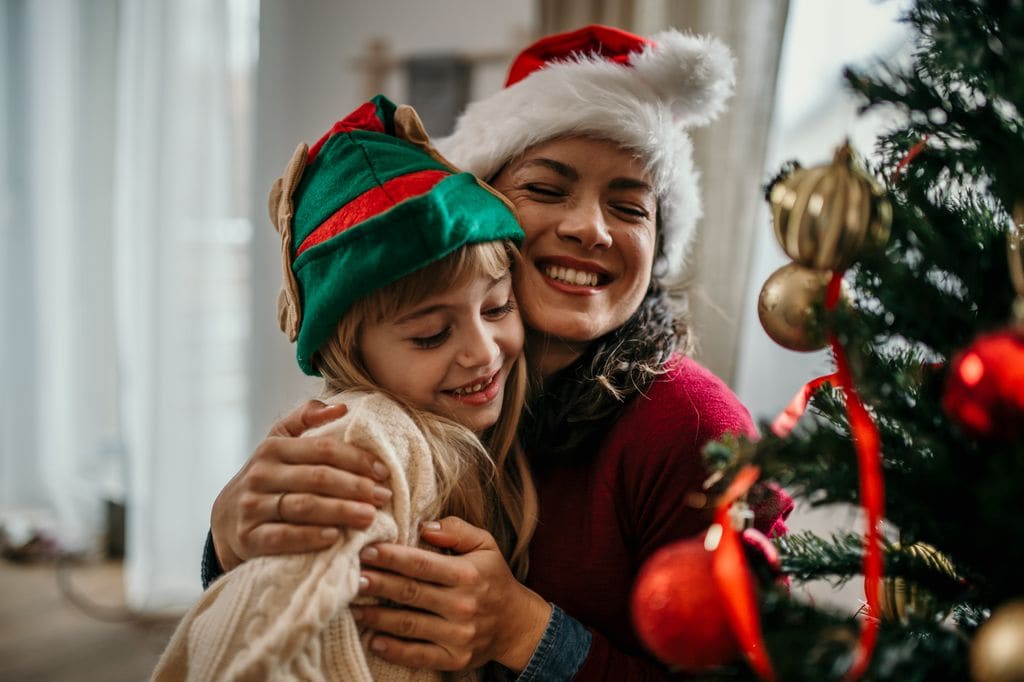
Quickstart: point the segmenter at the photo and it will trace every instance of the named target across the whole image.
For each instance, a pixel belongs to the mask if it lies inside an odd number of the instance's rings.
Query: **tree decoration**
[[[705,546],[705,535],[695,538],[683,540],[658,550],[646,563],[638,576],[632,599],[633,620],[639,635],[649,649],[661,660],[689,672],[697,672],[727,664],[739,658],[740,650],[725,610],[723,598],[714,580],[712,569],[713,554]]]
[[[1019,437],[1024,431],[1024,327],[1018,325],[980,336],[953,358],[948,374],[942,404],[946,414],[973,437],[1006,441]]]
[[[934,595],[916,583],[897,575],[884,578],[879,592],[880,616],[886,621],[906,624],[915,619],[931,619],[937,617],[940,612]],[[915,543],[902,551],[909,557],[952,579],[956,578],[955,568],[947,557],[927,543]]]
[[[945,411],[956,423],[973,437],[1005,441],[1017,438],[1024,434],[1024,231],[1024,203],[1018,202],[1013,209],[1013,222],[1006,235],[1007,255],[1011,284],[1017,293],[1011,311],[1011,324],[1006,328],[981,335],[953,358],[947,378],[942,404]]]
[[[801,267],[818,264],[838,277],[845,266],[851,293],[841,312],[830,313],[826,290],[822,320],[836,358],[836,372],[806,384],[778,419],[762,423],[761,438],[740,444],[731,463],[710,462],[724,476],[747,463],[755,464],[806,504],[819,509],[859,502],[870,509],[864,528],[875,536],[847,531],[830,537],[784,538],[778,542],[783,567],[796,586],[793,599],[766,590],[759,601],[764,637],[779,679],[796,682],[864,679],[874,682],[986,681],[1024,680],[1024,536],[1024,415],[1017,402],[1024,383],[1016,374],[1024,323],[1024,94],[1024,2],[912,0],[900,22],[909,30],[908,53],[849,68],[845,76],[864,112],[884,116],[893,113],[874,148],[871,169],[878,172],[893,213],[885,250],[869,251],[873,238],[865,236],[858,259],[848,260],[845,242],[831,251],[837,261],[817,261],[801,247],[817,238],[799,211],[824,215],[840,195],[811,189],[789,170],[776,189],[772,209],[782,246]],[[862,578],[867,606],[858,610],[799,599],[801,582],[823,579],[838,585]],[[889,547],[878,531],[878,511],[884,512],[886,531],[911,540],[889,558],[884,576],[869,553]],[[930,552],[915,556],[908,543],[931,542],[957,573]],[[732,668],[709,679],[750,680],[750,670]],[[848,637],[860,628],[856,651]]]
[[[792,350],[814,350],[823,346],[823,338],[830,344],[837,367],[836,386],[843,391],[858,464],[859,490],[866,517],[864,564],[865,596],[870,612],[880,613],[879,590],[882,579],[882,566],[880,526],[884,510],[884,482],[882,478],[879,433],[873,419],[858,395],[843,347],[822,321],[825,313],[835,309],[843,297],[843,271],[867,249],[879,249],[889,237],[892,215],[891,205],[874,180],[861,171],[847,142],[835,152],[832,163],[806,170],[799,167],[776,180],[768,190],[776,238],[794,262],[781,268],[768,279],[759,297],[759,316],[767,333],[781,345]],[[871,618],[863,620],[860,640],[846,679],[858,679],[867,670],[878,636],[878,619]]]
[[[836,150],[832,162],[807,169],[798,167],[790,174],[776,181],[770,188],[768,194],[776,237],[783,249],[793,261],[808,268],[827,271],[846,270],[866,248],[878,248],[888,239],[892,216],[891,205],[876,181],[862,170],[849,143],[845,143]]]
[[[641,569],[633,590],[632,611],[635,628],[649,649],[663,661],[687,672],[701,672],[733,662],[742,655],[761,680],[772,682],[775,676],[762,639],[756,596],[756,581],[745,555],[744,544],[754,553],[762,554],[767,565],[774,570],[779,565],[774,547],[759,533],[742,529],[754,516],[742,499],[760,475],[757,467],[746,467],[739,472],[719,499],[713,523],[702,536],[675,543],[656,552]]]
[[[785,348],[800,352],[815,351],[828,345],[822,311],[826,288],[834,272],[841,272],[851,265],[864,250],[882,247],[887,239],[891,225],[892,207],[877,183],[861,169],[849,144],[845,143],[835,151],[833,162],[805,169],[794,163],[791,171],[776,178],[768,189],[775,235],[781,247],[794,262],[782,267],[771,275],[761,290],[758,305],[759,320],[769,337]]]
[[[828,272],[810,269],[795,263],[790,263],[775,271],[762,287],[758,302],[758,316],[764,330],[772,340],[787,349],[802,352],[818,350],[828,345],[828,337],[823,320],[825,292],[832,275]]]
[[[974,682],[1024,682],[1024,600],[1017,599],[1006,603],[999,607],[977,633],[972,643],[970,653],[970,670]]]

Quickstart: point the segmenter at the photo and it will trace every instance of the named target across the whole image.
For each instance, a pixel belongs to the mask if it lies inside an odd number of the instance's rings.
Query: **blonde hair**
[[[379,321],[395,318],[402,310],[417,304],[439,289],[459,286],[480,275],[497,279],[507,274],[519,257],[511,242],[494,241],[464,246],[450,255],[356,301],[338,323],[337,331],[314,356],[313,363],[325,379],[324,394],[331,395],[350,390],[382,391],[404,406],[430,442],[439,493],[435,507],[428,512],[436,518],[453,515],[491,532],[517,578],[524,580],[528,566],[528,544],[537,523],[537,497],[525,456],[516,434],[527,388],[527,373],[522,352],[515,360],[506,383],[499,420],[479,438],[467,428],[445,416],[413,407],[403,398],[381,388],[369,374],[358,347],[360,327],[367,320]]]

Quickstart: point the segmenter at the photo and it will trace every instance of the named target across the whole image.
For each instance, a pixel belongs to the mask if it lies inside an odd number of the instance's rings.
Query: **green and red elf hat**
[[[311,359],[334,332],[339,321],[355,300],[444,258],[467,244],[509,239],[520,242],[524,236],[509,202],[470,173],[460,173],[433,149],[414,109],[378,95],[338,122],[311,148],[300,143],[283,175],[270,190],[270,216],[281,236],[284,283],[279,302],[280,327],[297,345],[297,361],[306,374],[318,375]]]

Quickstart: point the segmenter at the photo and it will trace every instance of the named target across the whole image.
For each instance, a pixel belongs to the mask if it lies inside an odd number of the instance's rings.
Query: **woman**
[[[371,645],[385,659],[413,666],[453,670],[495,659],[533,679],[635,679],[664,677],[668,672],[644,652],[629,624],[628,596],[638,568],[657,547],[699,532],[709,521],[700,448],[727,432],[753,434],[750,416],[724,384],[690,359],[673,354],[688,347],[688,335],[673,319],[664,285],[680,274],[700,208],[688,129],[717,117],[732,90],[733,70],[729,51],[719,42],[668,31],[649,40],[597,25],[544,39],[526,49],[513,63],[506,89],[468,107],[451,136],[437,145],[452,162],[485,178],[514,203],[526,236],[515,288],[528,331],[527,354],[542,381],[521,430],[539,493],[539,524],[530,548],[530,570],[525,586],[515,582],[488,534],[451,517],[424,530],[423,540],[450,551],[452,557],[384,544],[363,552],[364,592],[417,609],[365,608],[358,614],[363,624],[379,632]],[[357,525],[373,503],[373,464],[358,451],[317,451],[285,436],[299,432],[322,412],[307,406],[286,418],[214,504],[211,544],[225,569],[256,554],[317,549],[332,541],[334,525]],[[792,502],[778,491],[766,492],[755,523],[764,532],[780,533]]]

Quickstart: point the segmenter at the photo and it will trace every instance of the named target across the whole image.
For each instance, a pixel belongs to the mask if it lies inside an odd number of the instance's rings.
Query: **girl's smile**
[[[511,368],[522,349],[524,333],[513,295],[510,273],[496,279],[482,275],[475,275],[402,311],[392,319],[365,323],[360,331],[358,345],[369,373],[381,387],[410,402],[416,407],[449,417],[479,434],[495,424],[501,412],[505,385]]]

